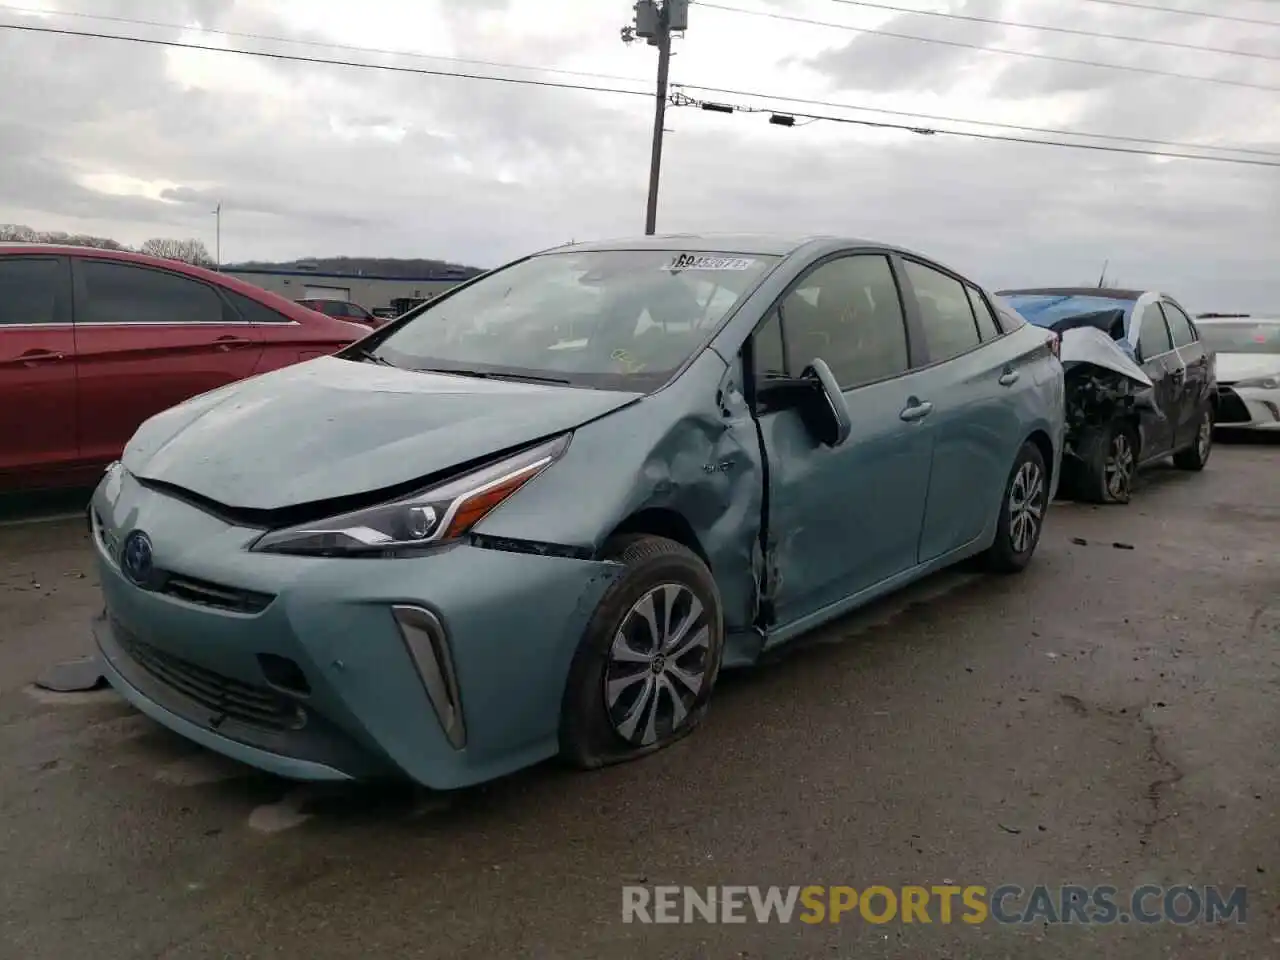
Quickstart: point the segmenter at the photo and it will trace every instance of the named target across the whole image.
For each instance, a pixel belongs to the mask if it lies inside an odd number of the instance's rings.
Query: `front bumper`
[[[492,550],[460,544],[412,558],[342,560],[252,554],[244,548],[257,532],[229,525],[193,506],[142,487],[126,474],[96,491],[91,509],[100,522],[93,537],[106,610],[92,625],[110,683],[152,719],[209,748],[281,776],[309,781],[405,776],[433,789],[450,789],[492,779],[556,754],[560,708],[572,656],[601,595],[621,570],[617,564]],[[451,696],[466,732],[462,741],[442,723],[440,677],[425,676],[394,613],[396,606],[426,611],[440,624]],[[174,579],[140,589],[119,568],[120,549],[132,530],[145,530],[152,542],[155,567]]]
[[[1238,387],[1228,384],[1220,384],[1218,388],[1218,401],[1216,425],[1224,428],[1271,431],[1280,431],[1280,389],[1268,389],[1253,387]]]

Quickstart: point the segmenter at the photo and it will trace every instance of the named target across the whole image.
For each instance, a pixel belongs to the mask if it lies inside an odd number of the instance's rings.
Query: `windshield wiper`
[[[377,355],[368,349],[362,349],[354,352],[354,356],[364,362],[369,362],[390,367],[397,367],[397,365],[383,357]]]
[[[568,385],[572,384],[570,380],[563,378],[508,372],[492,372],[464,369],[426,368],[418,368],[419,372],[427,372],[438,373],[484,379],[531,382]]]

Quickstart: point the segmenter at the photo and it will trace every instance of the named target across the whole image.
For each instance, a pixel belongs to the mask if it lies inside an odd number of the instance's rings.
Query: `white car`
[[[1195,323],[1206,346],[1216,352],[1218,387],[1217,425],[1237,429],[1280,431],[1280,318],[1249,317],[1200,317]]]

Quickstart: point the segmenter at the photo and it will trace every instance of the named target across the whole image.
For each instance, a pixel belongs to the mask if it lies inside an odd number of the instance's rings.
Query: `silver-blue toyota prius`
[[[875,597],[974,554],[996,571],[1017,572],[1032,559],[1057,479],[1064,434],[1063,375],[1054,334],[1027,324],[978,285],[921,254],[852,239],[683,235],[565,246],[524,258],[455,287],[337,354],[266,374],[195,397],[146,421],[93,495],[90,518],[105,603],[92,628],[110,683],[141,711],[197,743],[282,776],[316,781],[405,776],[432,788],[454,788],[493,778],[558,754],[585,768],[640,756],[677,741],[703,718],[721,667],[738,667]]]

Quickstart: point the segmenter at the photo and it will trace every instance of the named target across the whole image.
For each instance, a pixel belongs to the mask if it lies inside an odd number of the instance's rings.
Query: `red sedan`
[[[195,395],[259,373],[331,353],[369,333],[369,328],[326,316],[244,282],[205,269],[138,254],[74,247],[0,243],[0,491],[79,485],[95,482],[104,465],[117,458],[138,426],[153,415]]]

